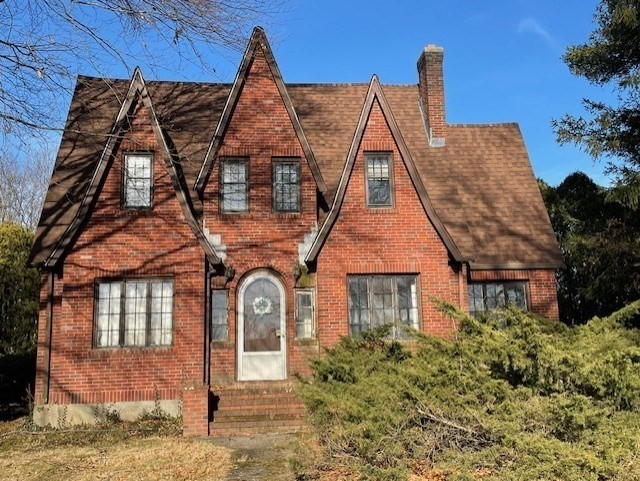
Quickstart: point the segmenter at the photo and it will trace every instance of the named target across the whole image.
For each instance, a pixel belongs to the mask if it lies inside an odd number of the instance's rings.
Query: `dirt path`
[[[293,448],[296,441],[296,434],[266,434],[252,436],[211,438],[211,442],[216,445],[232,449],[232,467],[224,481],[292,481],[294,477],[289,465],[289,460],[294,454]]]

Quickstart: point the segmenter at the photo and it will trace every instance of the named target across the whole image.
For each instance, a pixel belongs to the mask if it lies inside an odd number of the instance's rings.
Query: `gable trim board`
[[[193,207],[190,197],[186,192],[179,160],[172,155],[161,127],[159,123],[141,71],[137,66],[132,76],[127,94],[115,119],[107,140],[79,209],[74,219],[67,228],[47,259],[43,263],[43,267],[55,267],[60,260],[71,247],[76,236],[86,217],[91,211],[101,187],[102,182],[109,165],[113,160],[113,152],[127,129],[128,117],[140,100],[149,111],[152,122],[152,127],[159,143],[162,147],[162,155],[185,219],[212,265],[220,264],[221,260],[207,240],[193,214]]]
[[[462,262],[470,259],[465,259],[453,240],[435,211],[424,186],[418,174],[413,160],[387,101],[376,74],[372,76],[365,99],[343,171],[331,209],[316,237],[306,257],[306,262],[314,262],[319,254],[337,218],[345,196],[347,187],[368,119],[374,104],[377,100],[388,124],[391,133],[400,151],[402,159],[420,199],[426,214],[434,226],[438,234],[456,262]]]
[[[261,26],[253,29],[252,35],[238,70],[222,114],[216,128],[213,138],[195,182],[194,188],[196,192],[202,193],[209,176],[228,127],[231,121],[236,104],[243,88],[257,49],[261,48],[295,131],[313,175],[318,189],[324,197],[327,193],[327,188],[313,153],[295,110],[265,33]]]

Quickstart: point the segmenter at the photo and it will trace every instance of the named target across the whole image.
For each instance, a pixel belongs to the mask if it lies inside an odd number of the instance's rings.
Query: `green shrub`
[[[571,480],[640,479],[640,330],[625,327],[625,320],[640,310],[639,301],[606,319],[596,318],[576,329],[515,310],[505,310],[491,317],[475,319],[443,304],[443,309],[455,317],[460,326],[455,340],[449,341],[416,333],[416,343],[410,350],[400,343],[384,340],[384,329],[367,334],[361,339],[345,339],[313,363],[313,378],[300,384],[300,393],[306,403],[310,422],[329,460],[367,479],[405,479],[410,471],[420,468],[443,470],[447,479],[542,480]]]

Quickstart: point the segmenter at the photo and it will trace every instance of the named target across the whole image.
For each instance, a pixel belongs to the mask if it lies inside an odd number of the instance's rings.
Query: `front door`
[[[238,379],[246,381],[255,380],[280,380],[286,378],[286,370],[285,313],[286,309],[285,290],[279,279],[264,270],[251,275],[242,283],[238,295],[238,334],[237,338],[238,366]]]

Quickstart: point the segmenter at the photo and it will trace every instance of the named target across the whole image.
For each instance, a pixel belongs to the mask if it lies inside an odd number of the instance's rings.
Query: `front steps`
[[[302,430],[305,426],[305,412],[304,405],[295,392],[295,384],[290,381],[275,381],[271,382],[240,382],[228,385],[211,387],[214,401],[213,422],[210,423],[210,436],[232,436],[265,433],[286,433]]]

